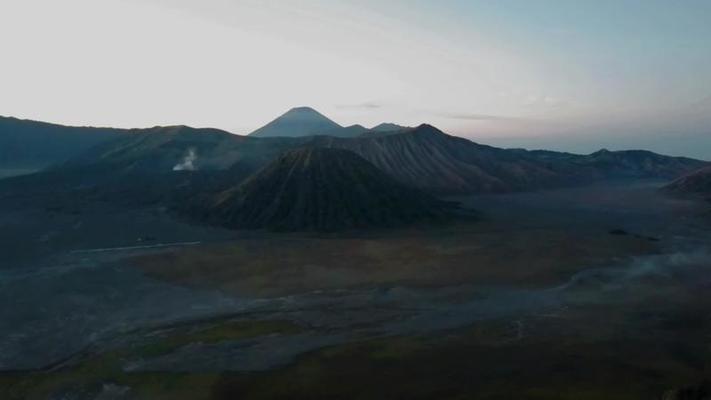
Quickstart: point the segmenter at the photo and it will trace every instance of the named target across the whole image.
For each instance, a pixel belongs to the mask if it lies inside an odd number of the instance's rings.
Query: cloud
[[[504,116],[498,115],[481,114],[473,113],[443,113],[439,112],[434,114],[439,115],[437,116],[453,119],[465,120],[478,121],[522,121],[527,119],[519,117]]]
[[[565,105],[565,101],[555,97],[549,96],[537,95],[529,94],[522,99],[522,105],[527,106],[538,106],[554,108],[559,107]]]
[[[695,101],[689,105],[688,109],[694,111],[699,111],[708,112],[711,108],[711,95],[707,95],[709,96],[704,97],[699,100]]]
[[[377,103],[373,102],[363,102],[365,103],[351,104],[346,104],[336,105],[336,108],[343,109],[377,109],[382,107],[382,104]]]

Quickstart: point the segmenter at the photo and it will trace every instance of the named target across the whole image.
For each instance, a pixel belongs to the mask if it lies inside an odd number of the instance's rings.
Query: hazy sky
[[[427,121],[449,132],[492,144],[516,147],[543,147],[584,152],[602,148],[644,148],[711,159],[711,0],[414,1],[123,0],[2,0],[0,7],[0,114],[69,124],[135,127],[172,124],[215,127],[247,134],[293,106],[310,105],[342,124],[362,123],[367,126],[386,121],[412,125]]]

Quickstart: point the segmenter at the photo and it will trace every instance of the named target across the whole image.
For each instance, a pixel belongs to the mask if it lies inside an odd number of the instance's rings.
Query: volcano
[[[192,214],[211,223],[238,229],[265,229],[285,231],[333,231],[356,228],[387,227],[439,219],[447,215],[450,204],[436,199],[416,189],[405,186],[387,175],[357,154],[344,149],[311,147],[288,151],[239,185],[202,200],[192,210]]]
[[[249,136],[260,137],[291,137],[306,136],[329,133],[330,132],[338,132],[344,128],[312,108],[308,107],[297,107],[291,109],[282,115],[260,128],[249,134]]]

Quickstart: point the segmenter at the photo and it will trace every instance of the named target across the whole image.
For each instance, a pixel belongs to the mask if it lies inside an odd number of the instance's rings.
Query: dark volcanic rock
[[[322,148],[294,149],[287,152],[239,185],[193,204],[189,215],[209,222],[234,228],[254,229],[331,231],[354,228],[385,227],[443,218],[451,204],[433,198],[419,191],[402,185],[356,154],[347,150]]]

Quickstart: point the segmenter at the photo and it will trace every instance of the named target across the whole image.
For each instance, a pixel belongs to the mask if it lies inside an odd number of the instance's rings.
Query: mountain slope
[[[392,226],[439,218],[445,215],[447,204],[418,191],[402,185],[380,171],[361,157],[347,150],[320,148],[303,148],[288,151],[237,187],[230,188],[214,196],[196,201],[189,212],[191,217],[234,228],[255,229],[335,231],[340,229]]]
[[[332,131],[339,131],[342,127],[315,110],[309,107],[297,107],[291,109],[282,115],[260,128],[249,134],[249,136],[258,137],[290,137],[307,136]]]
[[[595,153],[587,156],[565,153],[502,149],[478,144],[463,138],[448,135],[430,125],[424,124],[416,127],[384,135],[366,135],[353,139],[328,138],[322,137],[314,138],[313,145],[342,148],[356,152],[382,170],[407,185],[445,194],[485,193],[536,190],[588,183],[603,179],[638,178],[673,178],[702,166],[703,162],[686,158],[668,157],[644,151],[611,152],[607,154]]]
[[[193,128],[185,126],[173,126],[137,130],[115,141],[97,146],[85,152],[62,165],[62,169],[109,169],[115,172],[165,173],[183,169],[192,170],[224,170],[239,164],[250,168],[254,171],[272,160],[283,151],[298,145],[300,138],[256,138],[237,135],[216,129],[202,128]],[[188,160],[191,168],[179,168]]]
[[[18,167],[35,168],[43,168],[53,164],[65,161],[98,144],[106,142],[120,136],[125,130],[109,128],[77,127],[71,127],[35,121],[4,117],[0,117],[0,168],[14,168]]]
[[[666,192],[680,194],[699,194],[707,196],[711,196],[711,166],[708,166],[679,178],[663,188]]]
[[[75,195],[87,199],[92,198],[124,204],[141,205],[165,202],[182,201],[197,194],[223,188],[228,184],[237,184],[275,158],[282,152],[297,145],[298,138],[253,138],[231,134],[217,129],[195,128],[184,126],[172,126],[130,130],[115,139],[93,147],[65,162],[51,167],[41,173],[5,179],[0,182],[0,193],[15,197],[51,198],[66,195],[70,198]]]
[[[538,189],[564,181],[567,177],[552,170],[539,163],[524,156],[505,150],[477,144],[468,140],[448,135],[429,125],[420,126],[388,135],[376,135],[347,140],[332,138],[317,138],[318,145],[348,149],[360,155],[401,182],[419,188],[442,193],[480,193]]]

